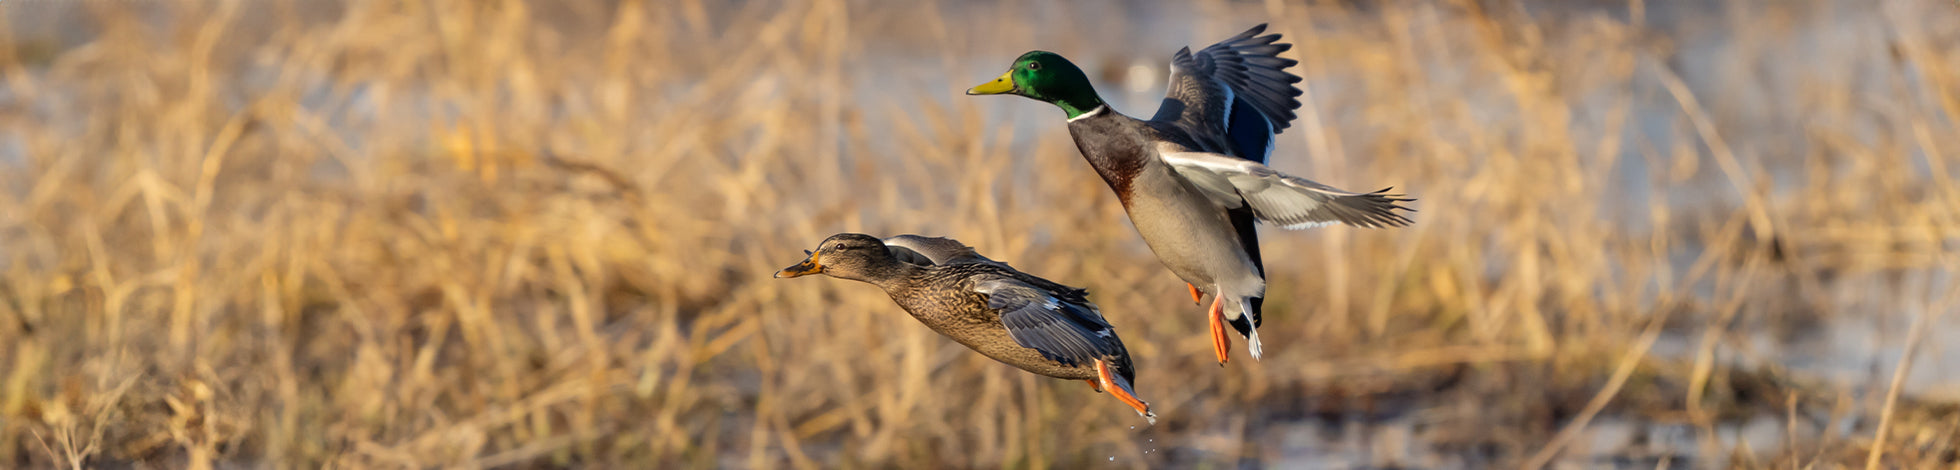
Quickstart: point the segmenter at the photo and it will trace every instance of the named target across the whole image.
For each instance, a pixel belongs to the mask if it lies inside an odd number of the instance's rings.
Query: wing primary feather
[[[980,282],[973,291],[985,294],[988,306],[1000,312],[1002,324],[1016,343],[1035,350],[1044,358],[1069,366],[1087,364],[1099,358],[1120,354],[1120,347],[1112,334],[1106,334],[1107,323],[1086,299],[1086,291],[1057,285],[1046,288],[1038,288],[1022,280],[997,279]]]
[[[1194,185],[1209,197],[1227,207],[1239,200],[1252,207],[1254,218],[1289,229],[1305,228],[1336,222],[1367,228],[1399,227],[1411,224],[1412,220],[1397,211],[1414,211],[1400,203],[1414,200],[1402,194],[1387,193],[1392,187],[1369,193],[1353,193],[1276,171],[1260,163],[1207,152],[1172,152],[1163,155],[1163,159],[1188,180],[1201,183]]]

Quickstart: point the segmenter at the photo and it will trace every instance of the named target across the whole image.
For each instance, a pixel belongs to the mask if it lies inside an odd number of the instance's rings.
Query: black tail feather
[[[1259,276],[1263,279],[1265,274],[1256,228],[1256,217],[1248,205],[1229,211],[1229,216],[1242,245],[1258,272]],[[1254,297],[1249,299],[1250,311],[1238,319],[1230,320],[1231,325],[1244,336],[1251,336],[1253,328],[1263,325],[1263,297]]]
[[[1243,315],[1238,318],[1228,320],[1229,324],[1244,337],[1250,337],[1254,328],[1261,326],[1263,318],[1262,311],[1263,301],[1263,297],[1253,297],[1248,299],[1251,309],[1250,315]]]

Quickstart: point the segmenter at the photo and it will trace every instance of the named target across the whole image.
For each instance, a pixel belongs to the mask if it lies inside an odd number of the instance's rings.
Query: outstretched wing
[[[1414,200],[1399,194],[1386,194],[1387,189],[1368,193],[1348,192],[1302,178],[1281,173],[1259,163],[1217,154],[1198,152],[1162,153],[1162,159],[1215,202],[1229,209],[1249,205],[1257,219],[1288,229],[1308,228],[1338,222],[1356,226],[1372,228],[1406,226],[1412,221],[1395,210],[1414,211],[1398,203]]]
[[[1290,125],[1300,104],[1297,97],[1304,94],[1293,85],[1302,79],[1283,70],[1298,63],[1276,55],[1291,48],[1291,44],[1278,42],[1279,34],[1259,36],[1267,27],[1262,24],[1192,54],[1188,47],[1178,51],[1172,58],[1172,71],[1165,98],[1152,121],[1174,125],[1194,136],[1220,136],[1229,138],[1230,154],[1264,163],[1271,150],[1272,136]]]
[[[974,289],[987,297],[989,307],[997,310],[1012,339],[1019,345],[1034,349],[1047,358],[1069,366],[1092,364],[1098,359],[1122,354],[1122,346],[1111,327],[1092,304],[1075,292],[1058,295],[1015,279],[1001,278],[982,281]]]
[[[992,260],[979,254],[972,248],[954,239],[942,237],[927,237],[918,235],[906,234],[891,237],[882,240],[894,256],[905,262],[922,265],[942,265],[966,263],[977,263],[993,265],[1009,269],[1008,264]]]

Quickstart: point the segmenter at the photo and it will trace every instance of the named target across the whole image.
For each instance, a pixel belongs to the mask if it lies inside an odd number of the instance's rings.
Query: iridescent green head
[[[1008,71],[995,80],[969,89],[966,94],[974,95],[1013,94],[1051,103],[1061,107],[1071,119],[1104,105],[1084,72],[1070,61],[1055,53],[1043,51],[1031,51],[1019,57]]]

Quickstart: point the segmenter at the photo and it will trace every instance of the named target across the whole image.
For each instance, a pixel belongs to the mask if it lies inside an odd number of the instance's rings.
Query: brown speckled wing
[[[974,289],[987,297],[989,307],[997,310],[1010,336],[1018,344],[1038,351],[1046,358],[1069,366],[1093,364],[1097,359],[1123,354],[1123,348],[1110,326],[1093,305],[1077,296],[1058,296],[1020,281],[1011,279],[995,279],[979,282]]]

